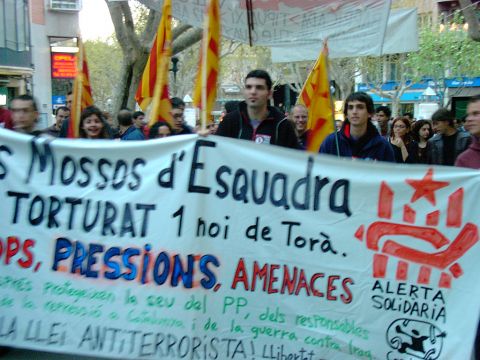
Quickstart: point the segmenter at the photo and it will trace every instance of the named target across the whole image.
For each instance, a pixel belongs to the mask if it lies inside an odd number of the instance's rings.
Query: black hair
[[[451,111],[445,108],[441,108],[439,109],[433,113],[432,118],[432,122],[443,121],[448,121],[448,125],[451,127],[454,127],[455,116],[454,115]]]
[[[176,109],[181,108],[181,109],[185,108],[185,102],[181,99],[177,97],[172,97],[170,100],[172,108],[172,109]]]
[[[58,107],[55,111],[55,115],[57,115],[59,111],[70,112],[70,109],[68,107],[64,106],[62,106]]]
[[[87,138],[86,132],[83,130],[82,126],[85,119],[93,115],[95,115],[100,119],[104,126],[103,125],[102,133],[101,133],[99,138],[102,139],[110,139],[111,137],[108,132],[107,128],[107,124],[105,119],[101,110],[95,106],[89,106],[83,110],[80,117],[79,128],[79,134],[81,138]]]
[[[413,119],[414,115],[413,117],[413,113],[409,112],[403,114],[404,117],[408,117],[412,119]]]
[[[168,122],[161,121],[157,121],[150,129],[149,134],[149,139],[153,139],[158,138],[158,132],[159,128],[163,126],[167,126],[172,134],[173,132],[173,130],[171,126]]]
[[[389,107],[387,106],[380,106],[376,108],[376,113],[381,112],[379,111],[383,112],[389,119],[391,116],[391,111]]]
[[[344,115],[346,119],[347,117],[347,111],[349,102],[356,101],[360,101],[358,102],[366,103],[365,104],[367,108],[367,112],[370,114],[374,114],[375,110],[374,108],[374,104],[372,99],[367,93],[363,92],[355,92],[351,94],[350,94],[345,101],[344,111]]]
[[[428,139],[432,137],[433,135],[433,131],[431,123],[427,120],[421,119],[422,120],[418,120],[413,124],[411,134],[412,132],[412,136],[415,141],[419,142],[419,132],[422,127],[427,124],[429,125],[429,135]]]
[[[14,100],[29,101],[30,101],[34,110],[34,111],[38,111],[38,107],[35,98],[32,96],[27,94],[23,94],[15,97],[12,99],[11,104]]]
[[[268,90],[271,90],[273,84],[270,76],[267,71],[259,69],[257,69],[249,72],[245,78],[245,83],[248,78],[258,78],[263,79],[267,82],[266,83]]]
[[[145,116],[145,113],[141,111],[136,111],[132,114],[132,118],[135,119],[139,117],[140,116]]]
[[[123,109],[118,112],[117,117],[118,124],[122,126],[128,126],[132,125],[133,122],[132,115],[131,111],[124,109]]]

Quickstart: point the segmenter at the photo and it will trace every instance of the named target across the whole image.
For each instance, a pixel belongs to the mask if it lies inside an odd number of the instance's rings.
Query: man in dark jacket
[[[269,100],[273,93],[272,88],[272,81],[268,73],[263,70],[253,70],[246,76],[244,92],[245,101],[240,102],[237,110],[227,114],[219,125],[216,135],[254,141],[260,144],[268,144],[277,145],[290,148],[298,148],[298,143],[296,134],[293,126],[284,114],[275,108],[268,105]]]
[[[429,163],[439,165],[454,165],[456,158],[464,151],[468,148],[471,142],[471,138],[469,134],[465,132],[458,131],[455,126],[455,115],[447,109],[441,108],[436,111],[432,116],[433,127],[437,134],[427,141],[431,144],[431,150],[429,158]]]
[[[372,98],[367,94],[363,92],[357,92],[349,95],[345,102],[344,113],[346,119],[343,124],[342,129],[329,135],[322,144],[320,149],[320,153],[332,154],[344,157],[360,158],[372,160],[394,162],[394,154],[390,145],[378,132],[376,128],[371,122],[371,118],[374,113],[374,106]]]

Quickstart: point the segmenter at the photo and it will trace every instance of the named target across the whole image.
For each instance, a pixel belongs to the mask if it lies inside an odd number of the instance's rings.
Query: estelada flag
[[[172,51],[171,47],[172,39],[171,23],[172,19],[171,12],[171,0],[165,0],[163,5],[162,16],[152,48],[135,96],[137,102],[143,111],[147,111],[148,106],[151,105],[147,113],[148,125],[151,126],[159,120],[167,121],[172,124],[171,105],[169,98],[169,65]]]
[[[219,0],[210,0],[207,8],[203,34],[199,65],[193,95],[193,104],[202,110],[208,119],[209,118],[213,108],[216,99],[217,87],[217,83],[219,72],[220,44],[220,27],[221,25]]]
[[[85,108],[94,104],[90,84],[88,66],[85,49],[80,37],[78,40],[77,67],[77,71],[73,87],[73,96],[69,122],[68,123],[67,138],[79,138],[79,126],[81,113]]]
[[[307,150],[313,152],[318,152],[325,137],[334,131],[334,114],[333,103],[330,91],[330,85],[327,68],[328,60],[328,49],[325,41],[324,45],[318,58],[306,81],[300,94],[297,103],[305,105],[308,110],[308,126],[309,132],[307,136]]]

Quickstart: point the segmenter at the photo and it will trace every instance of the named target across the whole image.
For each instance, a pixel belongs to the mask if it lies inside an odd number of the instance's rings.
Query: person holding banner
[[[372,124],[371,119],[375,112],[372,98],[367,94],[363,92],[356,92],[349,95],[346,100],[344,110],[345,120],[341,130],[331,134],[325,139],[320,148],[320,153],[331,154],[340,156],[373,160],[380,161],[395,162],[395,159],[392,147],[378,132],[375,126]]]
[[[268,105],[269,100],[273,94],[272,87],[272,81],[269,74],[263,70],[253,70],[246,75],[245,82],[244,95],[245,101],[240,102],[236,111],[225,115],[217,130],[216,135],[253,141],[260,144],[269,144],[298,149],[299,147],[294,127],[285,115],[275,108]]]

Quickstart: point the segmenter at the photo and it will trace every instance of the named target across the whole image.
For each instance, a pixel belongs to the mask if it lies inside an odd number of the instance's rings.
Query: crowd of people
[[[372,98],[364,92],[356,92],[349,95],[345,102],[344,110],[345,120],[335,120],[335,131],[326,138],[321,145],[320,152],[339,156],[411,164],[415,163],[480,168],[480,96],[471,97],[464,122],[458,121],[449,109],[439,108],[430,119],[415,120],[411,114],[392,118],[390,107],[380,106],[375,109]],[[172,123],[160,120],[150,127],[145,122],[145,114],[141,111],[119,110],[115,122],[110,114],[94,106],[88,107],[81,112],[78,132],[81,138],[93,139],[144,140],[198,132],[202,135],[211,134],[304,150],[312,133],[307,127],[309,114],[305,105],[295,105],[288,116],[278,108],[268,105],[273,94],[271,77],[265,70],[253,70],[245,78],[244,101],[226,103],[222,122],[209,124],[207,131],[188,126],[184,118],[185,104],[179,97],[171,98]],[[71,92],[67,97],[66,105],[56,109],[54,124],[42,130],[36,129],[38,111],[35,99],[29,95],[19,95],[11,101],[10,111],[1,108],[0,121],[4,127],[27,134],[57,137],[67,137],[72,100]]]
[[[335,121],[335,129],[321,144],[320,153],[370,160],[411,164],[415,163],[467,167],[480,170],[480,96],[474,96],[469,101],[464,125],[456,120],[453,113],[445,108],[438,109],[430,119],[413,120],[411,116],[391,117],[391,110],[384,105],[375,109],[372,98],[364,92],[354,92],[347,97],[344,108],[345,121]],[[288,117],[279,109],[268,104],[273,94],[271,77],[265,70],[253,70],[245,78],[244,101],[227,103],[224,117],[219,124],[210,124],[207,132],[197,131],[203,136],[210,134],[253,141],[259,144],[271,144],[300,150],[305,148],[312,131],[308,129],[308,109],[303,105],[295,105]],[[122,109],[116,116],[116,121],[107,113],[94,106],[88,107],[82,111],[78,129],[81,138],[92,139],[146,140],[193,133],[197,130],[186,124],[184,116],[185,104],[180,98],[171,98],[173,123],[160,120],[149,128],[145,122],[144,112]],[[56,109],[54,125],[42,130],[35,129],[39,111],[34,98],[29,95],[18,96],[11,101],[10,110],[0,109],[0,120],[4,127],[20,132],[38,136],[67,137],[71,110],[71,93],[67,97],[67,104]],[[477,335],[477,348],[480,342]]]

